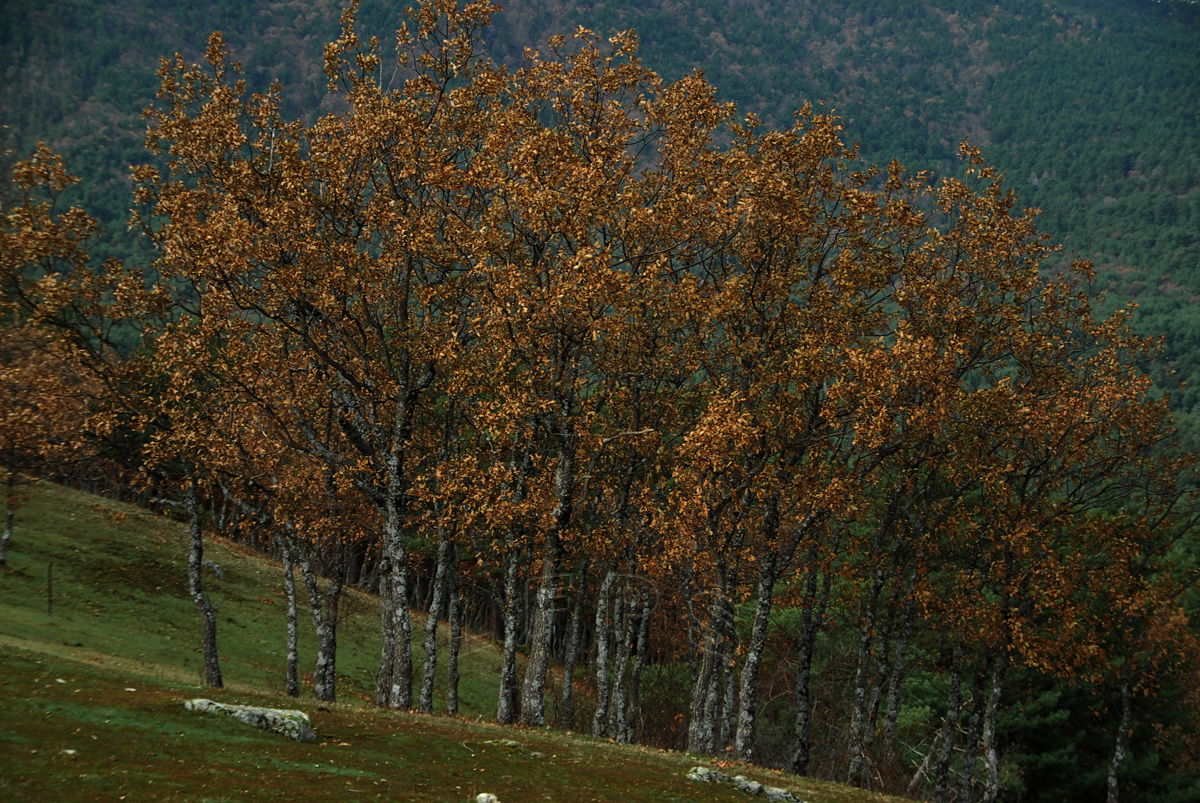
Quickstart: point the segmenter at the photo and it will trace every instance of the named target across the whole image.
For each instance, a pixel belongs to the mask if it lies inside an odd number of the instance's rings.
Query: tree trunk
[[[1121,715],[1115,744],[1107,775],[1107,803],[1119,803],[1119,770],[1126,757],[1130,732],[1131,706],[1131,688],[1129,680],[1125,680],[1121,686]]]
[[[735,659],[737,648],[736,629],[733,625],[733,607],[731,602],[728,614],[729,622],[723,655],[721,683],[722,691],[721,708],[717,746],[720,751],[732,748],[734,735],[736,731],[737,715],[736,695],[737,689],[737,674],[735,670]]]
[[[728,580],[723,558],[717,564],[717,582],[710,608],[709,620],[705,629],[703,653],[692,689],[689,711],[689,725],[687,749],[692,752],[713,753],[716,747],[721,691],[726,668],[725,663],[726,618],[728,606]]]
[[[739,708],[735,744],[736,754],[743,761],[750,762],[754,761],[757,717],[757,694],[758,674],[765,645],[773,599],[773,589],[776,573],[776,554],[769,551],[761,563],[757,588],[755,614],[745,661],[740,677]]]
[[[649,589],[643,585],[641,592],[641,614],[639,620],[636,653],[630,682],[629,705],[629,717],[630,741],[636,736],[639,729],[635,724],[641,721],[640,706],[640,683],[648,652],[650,622],[653,609],[653,602]]]
[[[556,502],[551,526],[546,537],[530,639],[530,652],[523,684],[520,718],[523,725],[540,726],[546,725],[545,708],[545,695],[551,645],[555,620],[555,606],[558,589],[558,565],[561,558],[562,537],[570,524],[573,510],[574,483],[575,439],[571,421],[570,399],[561,403],[562,411],[559,416],[560,444],[554,478]]]
[[[15,473],[11,465],[6,468],[5,483],[5,523],[3,533],[0,537],[0,566],[6,566],[7,552],[13,533],[16,502],[14,493]]]
[[[13,534],[14,518],[14,510],[10,507],[6,506],[5,515],[5,524],[3,533],[0,537],[0,566],[6,565],[7,560],[7,550]]]
[[[286,676],[287,694],[292,697],[299,697],[298,656],[298,621],[295,576],[295,554],[287,542],[286,536],[280,535],[279,540],[284,560],[284,581],[287,611],[287,655]]]
[[[993,803],[1000,794],[1000,778],[998,748],[996,741],[996,720],[1003,689],[1005,659],[1003,655],[995,659],[992,667],[991,682],[983,720],[982,745],[984,761],[984,787],[982,799],[985,803]]]
[[[628,725],[626,703],[627,673],[634,635],[631,622],[633,609],[633,601],[629,596],[630,590],[626,584],[616,594],[613,616],[616,657],[613,674],[612,699],[609,712],[609,733],[616,741],[625,743],[629,741]]]
[[[905,605],[904,618],[900,636],[895,646],[889,677],[883,730],[885,747],[889,755],[895,756],[895,735],[900,709],[900,702],[908,645],[911,638],[915,619],[915,607],[911,600]]]
[[[870,666],[875,636],[878,602],[884,583],[884,575],[882,569],[876,569],[870,592],[864,603],[865,609],[860,631],[859,646],[852,697],[853,703],[849,733],[849,744],[850,760],[847,772],[847,783],[861,786],[865,784],[868,759],[866,755],[869,706],[868,685],[871,674]]]
[[[963,752],[962,765],[959,775],[959,789],[956,803],[969,803],[973,796],[975,781],[975,767],[978,757],[983,714],[983,709],[986,704],[983,698],[983,679],[978,677],[973,686],[971,712],[968,717]]]
[[[430,603],[428,608],[424,631],[425,665],[417,709],[425,713],[432,713],[437,656],[437,629],[442,609],[445,605],[447,574],[453,548],[449,535],[443,534],[439,547]]]
[[[593,718],[592,735],[599,738],[606,736],[609,719],[608,715],[610,702],[609,683],[609,632],[608,609],[612,586],[616,578],[616,572],[610,568],[606,572],[601,585],[596,606],[595,629],[596,653],[595,668],[597,692],[597,703]]]
[[[202,581],[203,559],[203,544],[198,493],[195,480],[192,480],[187,487],[185,505],[189,523],[189,549],[188,568],[189,590],[194,605],[200,614],[203,624],[203,681],[205,685],[220,688],[223,684],[217,645],[217,629],[216,612],[204,590]]]
[[[459,680],[459,656],[463,639],[463,624],[465,600],[461,585],[456,576],[454,580],[449,609],[449,626],[450,632],[448,666],[447,713],[456,716],[459,706],[458,692]]]
[[[413,399],[402,396],[395,412],[390,440],[385,460],[385,482],[383,492],[383,534],[381,554],[381,658],[377,682],[376,701],[378,705],[407,710],[412,704],[412,667],[408,556],[404,545],[403,530],[407,491],[403,461],[404,451],[409,432],[408,416]]]
[[[939,803],[949,799],[950,766],[958,731],[961,707],[961,668],[963,653],[962,646],[956,646],[948,679],[946,714],[942,729],[942,737],[939,743],[940,749],[934,761],[935,772],[932,799]]]
[[[504,639],[502,667],[497,710],[497,722],[501,724],[512,724],[516,718],[517,688],[516,647],[521,591],[518,587],[518,568],[520,556],[511,543],[505,570],[503,618]]]
[[[830,596],[831,578],[827,572],[821,580],[819,568],[817,548],[814,544],[809,550],[808,567],[800,643],[798,647],[796,678],[796,704],[794,726],[794,740],[790,763],[792,772],[801,775],[808,774],[811,759],[812,700],[810,691],[811,673],[817,636],[823,624],[827,604]],[[818,593],[818,580],[822,582]]]
[[[573,692],[574,686],[574,675],[578,654],[582,628],[582,615],[586,593],[589,564],[589,560],[586,556],[580,570],[579,585],[573,607],[564,650],[564,661],[563,676],[557,720],[558,727],[563,730],[572,730],[574,726]]]
[[[336,641],[342,583],[340,576],[329,580],[329,591],[323,595],[320,590],[319,581],[312,567],[311,559],[302,546],[299,550],[299,563],[308,592],[317,644],[317,656],[313,679],[314,695],[318,700],[331,702],[336,700]]]

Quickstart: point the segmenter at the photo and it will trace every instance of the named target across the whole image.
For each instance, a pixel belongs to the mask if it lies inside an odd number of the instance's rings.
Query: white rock
[[[202,698],[186,701],[185,706],[187,710],[228,715],[246,724],[276,732],[298,741],[315,741],[316,737],[307,714],[297,710],[264,708],[260,707],[225,704]]]

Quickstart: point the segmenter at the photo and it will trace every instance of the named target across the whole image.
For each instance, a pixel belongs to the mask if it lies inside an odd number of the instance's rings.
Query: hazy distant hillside
[[[846,118],[847,134],[873,162],[898,158],[912,167],[946,169],[959,140],[967,136],[1007,173],[1024,204],[1042,207],[1046,229],[1065,241],[1073,254],[1095,258],[1114,297],[1139,299],[1142,331],[1168,334],[1168,363],[1183,376],[1200,378],[1200,260],[1200,81],[1200,17],[1194,4],[1130,0],[835,0],[820,3],[791,0],[579,0],[512,0],[499,15],[488,40],[497,59],[516,64],[524,48],[581,25],[601,31],[637,28],[646,62],[669,78],[699,67],[727,98],[779,125],[805,100],[825,100]],[[125,215],[124,165],[142,158],[140,110],[153,100],[157,59],[178,50],[195,59],[210,29],[224,30],[255,86],[281,79],[296,115],[317,114],[325,94],[320,69],[321,46],[336,33],[339,4],[331,0],[176,2],[166,8],[146,0],[66,0],[49,4],[10,0],[4,8],[1,106],[9,146],[26,151],[41,137],[66,154],[72,169],[86,179],[80,199],[101,218],[114,223]],[[370,0],[361,9],[362,28],[385,38],[398,24],[396,5]],[[1176,392],[1178,409],[1200,412],[1200,387]],[[125,238],[100,249],[104,256],[124,256],[132,246]]]

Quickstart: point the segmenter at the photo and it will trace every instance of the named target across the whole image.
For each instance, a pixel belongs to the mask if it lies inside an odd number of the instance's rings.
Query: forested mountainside
[[[1144,0],[920,0],[750,1],[510,0],[487,35],[492,53],[509,64],[519,64],[525,47],[581,25],[606,33],[633,27],[641,37],[644,61],[669,79],[700,68],[724,97],[776,124],[785,123],[804,100],[824,101],[845,118],[847,140],[860,142],[865,159],[884,163],[895,157],[914,169],[953,170],[957,145],[967,137],[1004,173],[1023,204],[1043,209],[1042,227],[1066,245],[1066,255],[1094,260],[1112,305],[1138,301],[1137,330],[1166,336],[1165,357],[1152,372],[1194,430],[1200,411],[1200,223],[1200,14],[1195,4]],[[311,117],[320,111],[327,95],[319,68],[321,48],[336,34],[339,2],[177,2],[165,7],[147,0],[68,0],[52,3],[10,0],[0,31],[3,123],[8,146],[26,154],[40,138],[66,155],[68,167],[84,179],[77,198],[115,232],[95,253],[125,258],[140,245],[120,232],[130,201],[126,165],[146,160],[140,111],[153,100],[157,60],[178,50],[195,59],[211,29],[224,30],[253,87],[280,80],[294,115]],[[387,32],[398,26],[395,4],[366,0],[360,14],[364,30]]]

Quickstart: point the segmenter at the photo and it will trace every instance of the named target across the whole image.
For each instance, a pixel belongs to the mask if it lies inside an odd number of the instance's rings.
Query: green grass
[[[483,790],[503,800],[742,800],[747,796],[730,789],[699,787],[683,777],[689,767],[712,759],[611,743],[544,729],[503,728],[485,722],[494,709],[499,652],[487,640],[473,636],[463,648],[463,717],[431,716],[377,710],[369,705],[378,621],[372,597],[355,592],[347,596],[339,638],[339,703],[319,704],[308,695],[295,700],[283,695],[284,610],[280,567],[221,541],[210,542],[206,556],[221,566],[224,579],[206,578],[220,617],[219,637],[226,690],[201,689],[198,618],[186,594],[184,529],[179,524],[134,508],[41,482],[30,488],[0,581],[0,790],[8,800],[152,798],[192,800],[307,799],[471,800]],[[187,713],[181,703],[194,695],[230,702],[300,708],[311,715],[319,741],[302,745],[224,718]],[[726,770],[792,789],[809,801],[887,800],[881,796],[752,767]],[[52,609],[47,610],[47,571],[53,573]],[[310,634],[301,656],[313,656]]]

